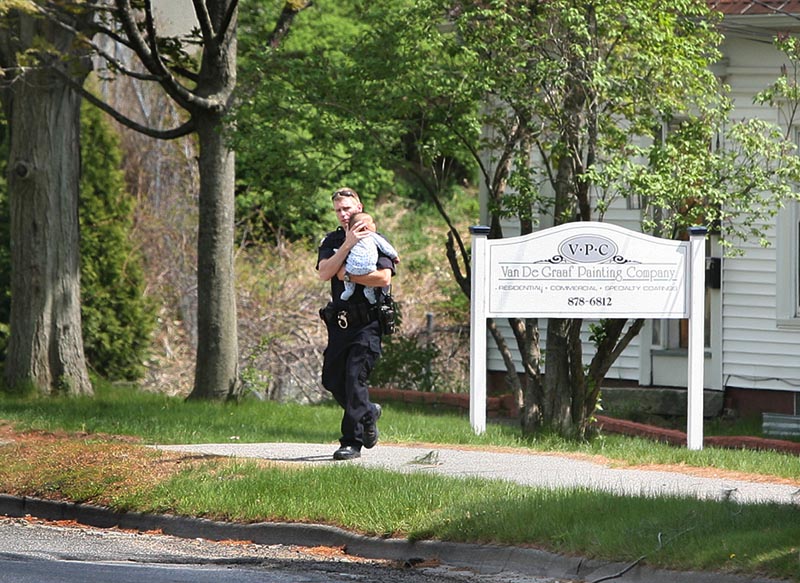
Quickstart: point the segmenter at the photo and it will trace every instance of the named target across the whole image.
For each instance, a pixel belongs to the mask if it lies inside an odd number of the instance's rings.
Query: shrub
[[[82,169],[79,211],[81,231],[81,265],[82,323],[86,360],[96,372],[111,380],[132,380],[142,377],[150,343],[150,336],[155,324],[155,306],[146,298],[141,256],[133,246],[130,236],[133,224],[134,199],[127,193],[123,174],[120,169],[121,155],[117,139],[95,108],[85,105],[82,114]]]
[[[417,336],[383,336],[383,353],[370,376],[370,382],[373,386],[409,390],[432,391],[436,389],[439,376],[431,364],[439,355],[439,348],[434,344],[423,341]]]

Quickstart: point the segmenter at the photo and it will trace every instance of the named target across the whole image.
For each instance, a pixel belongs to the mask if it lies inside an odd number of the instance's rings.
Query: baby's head
[[[359,222],[361,222],[366,226],[367,230],[374,232],[376,231],[375,223],[371,215],[365,212],[359,212],[350,216],[348,224],[348,228],[354,225]]]

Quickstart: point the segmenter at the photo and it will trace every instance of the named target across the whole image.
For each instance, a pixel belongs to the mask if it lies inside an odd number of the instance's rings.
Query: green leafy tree
[[[280,45],[264,47],[264,32],[275,19],[276,7],[253,0],[245,0],[240,25],[240,93],[234,142],[237,148],[237,208],[243,228],[255,239],[307,238],[313,240],[320,236],[321,225],[332,224],[329,193],[344,184],[356,189],[369,205],[377,194],[391,190],[394,177],[391,165],[381,160],[357,114],[359,103],[354,95],[362,89],[348,53],[369,25],[357,2],[338,2],[312,6],[297,17],[290,35]]]
[[[502,236],[502,219],[518,219],[520,234],[532,231],[537,218],[549,213],[553,224],[602,219],[613,197],[642,196],[651,207],[643,217],[644,230],[659,228],[658,234],[675,237],[688,225],[700,223],[716,227],[729,245],[758,231],[759,220],[778,209],[800,175],[796,156],[787,155],[794,147],[762,122],[727,123],[731,108],[710,67],[719,58],[716,16],[702,1],[681,0],[667,4],[646,0],[574,3],[560,0],[533,3],[510,0],[485,4],[461,4],[458,10],[435,2],[426,8],[432,13],[449,14],[459,58],[458,78],[472,83],[483,93],[488,105],[480,117],[483,128],[481,176],[490,204],[492,236]],[[580,319],[549,318],[545,350],[540,348],[538,319],[510,319],[513,337],[522,359],[523,373],[519,377],[504,339],[493,330],[508,369],[522,402],[522,428],[526,434],[547,428],[567,436],[586,436],[606,372],[642,326],[643,321],[603,320],[594,329],[595,355],[584,363]],[[676,129],[662,142],[660,129],[671,122]],[[725,149],[710,147],[724,134]]]
[[[456,183],[472,175],[472,161],[464,142],[444,131],[440,117],[451,119],[477,109],[478,99],[460,94],[456,88],[432,84],[418,64],[426,59],[446,65],[448,54],[438,52],[440,45],[422,45],[403,33],[414,3],[409,1],[366,4],[354,1],[312,6],[297,18],[290,37],[277,48],[264,52],[260,39],[273,16],[256,1],[245,1],[240,30],[240,104],[236,110],[237,177],[237,208],[251,234],[318,238],[321,224],[334,223],[330,210],[330,192],[344,183],[357,189],[369,206],[377,196],[400,195],[414,202],[430,200],[446,213],[438,197],[447,196]],[[421,14],[412,15],[420,23]]]
[[[360,128],[386,128],[375,134],[391,143],[392,131],[402,134],[415,110],[425,129],[414,144],[432,162],[454,152],[469,153],[477,166],[482,190],[486,193],[492,238],[503,236],[503,226],[516,221],[518,234],[530,233],[544,216],[554,225],[575,221],[601,220],[616,197],[638,196],[648,203],[642,215],[643,230],[667,237],[679,237],[688,226],[700,223],[714,227],[732,252],[738,240],[763,234],[760,226],[794,193],[792,187],[800,173],[793,146],[774,128],[756,120],[731,123],[730,102],[710,67],[720,57],[716,15],[702,0],[679,0],[667,4],[654,0],[588,2],[503,0],[490,3],[462,3],[422,0],[400,11],[385,10],[349,53],[354,64],[346,73],[357,72],[363,89],[353,100]],[[517,369],[511,346],[493,321],[489,324],[522,407],[521,425],[525,434],[547,429],[569,436],[586,437],[606,372],[642,327],[643,320],[606,319],[593,327],[594,357],[584,362],[580,319],[548,318],[545,346],[541,345],[538,319],[509,319],[522,370]],[[464,293],[470,293],[469,254],[458,233],[451,228],[447,256]],[[662,127],[672,130],[662,139]]]
[[[81,235],[81,306],[85,355],[93,369],[104,377],[115,380],[134,380],[142,376],[156,317],[155,305],[145,296],[145,283],[141,257],[132,242],[134,200],[127,192],[121,166],[121,152],[118,138],[111,131],[99,110],[87,105],[83,106],[81,148],[82,167],[79,212]]]

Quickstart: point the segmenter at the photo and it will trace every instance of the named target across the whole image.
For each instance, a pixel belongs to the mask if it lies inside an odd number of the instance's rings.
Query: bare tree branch
[[[216,41],[219,44],[223,44],[225,36],[229,34],[232,21],[233,21],[233,17],[236,12],[238,5],[238,0],[233,0],[230,4],[218,31]],[[312,2],[308,2],[306,7],[310,6]]]
[[[151,0],[144,0],[145,28],[147,32],[147,36],[146,38],[149,42],[149,47],[155,61],[161,65],[166,72],[167,70],[158,48],[158,42],[155,24],[152,9],[152,4]]]
[[[199,23],[201,34],[204,42],[208,47],[213,45],[215,38],[215,34],[212,22],[206,6],[204,0],[192,0],[197,18]]]
[[[307,0],[298,6],[289,1],[286,2],[275,26],[268,40],[268,45],[272,48],[277,48],[287,35],[294,19],[298,13],[312,5],[312,0]]]
[[[64,19],[61,13],[49,6],[34,4],[34,8],[44,17],[50,21],[73,34],[78,39],[89,47],[93,51],[100,56],[110,65],[112,70],[118,71],[129,77],[145,81],[159,81],[156,77],[150,74],[138,72],[130,69],[100,46],[96,43],[88,36]],[[120,42],[124,45],[129,46],[123,39],[105,27],[91,26],[90,29],[95,32],[101,32],[113,38],[116,42]]]
[[[145,4],[148,8],[146,18],[149,22],[146,27],[151,31],[150,38],[143,37],[139,30],[136,22],[133,18],[133,10],[128,0],[116,0],[117,14],[134,51],[140,59],[147,70],[151,72],[169,95],[183,108],[189,110],[193,107],[211,110],[219,110],[224,107],[225,103],[212,99],[201,98],[190,91],[178,82],[176,78],[171,74],[158,53],[155,44],[154,29],[149,1]]]
[[[180,126],[176,128],[168,130],[159,130],[141,124],[125,116],[105,102],[88,91],[81,85],[75,82],[65,73],[57,68],[52,69],[75,91],[92,104],[100,109],[109,115],[118,122],[125,126],[138,132],[153,138],[169,140],[183,137],[192,133],[195,129],[195,123],[192,118]]]

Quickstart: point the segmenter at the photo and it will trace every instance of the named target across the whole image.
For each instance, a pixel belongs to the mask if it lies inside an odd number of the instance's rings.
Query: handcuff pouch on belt
[[[376,305],[364,304],[355,304],[345,307],[336,307],[333,303],[329,303],[319,311],[321,319],[328,325],[332,324],[343,330],[353,327],[360,327],[375,321],[379,322],[382,335],[390,335],[396,332],[397,327],[396,310],[395,304],[391,294],[383,294],[382,298]]]
[[[320,310],[320,318],[327,324],[333,324],[343,330],[353,327],[363,326],[377,319],[377,314],[372,305],[361,304],[357,304],[344,308],[335,307],[333,303],[330,303]]]

